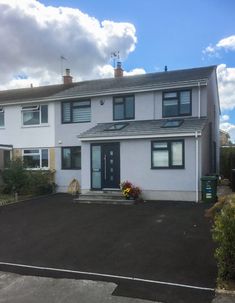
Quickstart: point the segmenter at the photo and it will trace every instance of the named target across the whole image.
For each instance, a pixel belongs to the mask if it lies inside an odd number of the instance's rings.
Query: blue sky
[[[136,27],[138,42],[135,50],[128,58],[125,63],[126,69],[131,69],[141,65],[148,73],[159,69],[163,69],[164,65],[168,65],[170,69],[174,69],[215,64],[226,63],[231,66],[235,66],[235,58],[234,53],[225,53],[219,58],[203,58],[202,50],[211,44],[214,44],[221,39],[235,34],[235,1],[231,0],[200,0],[196,1],[184,0],[177,1],[167,0],[148,0],[144,1],[128,0],[110,1],[103,0],[91,1],[78,0],[48,1],[42,0],[41,2],[47,5],[74,7],[100,20],[104,20],[108,19],[118,22],[130,22]]]
[[[22,50],[21,57],[13,66],[11,55],[13,49],[0,50],[0,55],[8,54],[8,58],[4,58],[4,64],[9,61],[8,71],[11,67],[16,72],[1,80],[5,87],[11,87],[19,83],[24,84],[27,79],[40,85],[58,81],[56,74],[58,63],[52,61],[52,54],[57,58],[62,55],[70,59],[64,64],[68,64],[77,80],[109,75],[110,70],[108,59],[110,52],[120,48],[123,58],[123,66],[126,71],[132,71],[139,67],[146,72],[162,71],[166,64],[169,70],[210,65],[219,65],[218,76],[223,120],[221,126],[230,133],[235,141],[235,16],[235,0],[199,0],[195,1],[185,0],[172,1],[168,0],[148,0],[144,1],[130,0],[109,1],[105,0],[94,1],[76,0],[38,0],[14,0],[10,1],[0,0],[10,5],[15,18],[5,18],[0,26],[14,36]],[[58,6],[73,8],[73,11],[63,11],[64,18],[60,20]],[[48,72],[43,74],[44,83],[39,75],[42,64],[47,67]],[[41,5],[35,14],[31,8],[36,3]],[[55,32],[64,40],[64,46],[58,42]],[[92,35],[89,31],[90,25],[94,34],[94,46],[90,40]],[[56,10],[50,11],[47,6],[51,6]],[[41,27],[41,19],[44,20],[44,28]],[[52,29],[53,24],[57,25],[56,30]],[[11,45],[8,40],[4,47]],[[1,71],[6,66],[0,64]],[[103,24],[104,19],[111,21]],[[18,6],[9,3],[18,2]],[[24,75],[23,79],[19,79],[19,75]],[[53,20],[52,14],[58,15]],[[35,59],[35,49],[37,53],[37,59]],[[95,20],[96,25],[90,24]],[[102,39],[103,46],[99,47]],[[88,20],[86,18],[84,14],[88,14]],[[75,48],[73,52],[68,48]],[[117,26],[122,23],[121,29]],[[45,22],[48,18],[52,20]]]

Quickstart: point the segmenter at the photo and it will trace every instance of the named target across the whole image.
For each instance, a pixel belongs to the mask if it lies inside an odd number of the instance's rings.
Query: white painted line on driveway
[[[181,284],[169,282],[155,280],[145,279],[134,277],[116,275],[97,273],[89,272],[72,270],[66,269],[55,268],[38,266],[22,264],[5,262],[0,262],[0,265],[2,265],[14,267],[25,268],[43,270],[51,271],[55,272],[72,273],[77,274],[94,276],[101,277],[113,278],[118,279],[135,281],[139,282],[143,282],[155,284],[159,284],[173,286],[185,288],[189,288],[194,289],[206,291],[214,291],[214,289],[212,288],[196,286],[185,284]]]

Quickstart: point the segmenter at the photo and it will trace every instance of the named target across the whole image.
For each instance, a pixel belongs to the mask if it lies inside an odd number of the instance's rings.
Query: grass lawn
[[[32,197],[33,196],[27,195],[20,195],[18,196],[18,200],[16,201],[15,197],[14,195],[6,194],[0,194],[0,206],[15,202],[16,202]]]

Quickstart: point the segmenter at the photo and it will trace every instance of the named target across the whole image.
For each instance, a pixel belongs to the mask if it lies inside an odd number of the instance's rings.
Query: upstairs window
[[[22,107],[22,122],[24,126],[36,125],[47,124],[48,122],[48,105],[39,105],[41,106],[35,105],[37,106],[26,106]]]
[[[5,125],[5,123],[4,110],[1,106],[0,109],[0,127],[4,127]]]
[[[169,117],[182,116],[191,115],[191,92],[190,90],[186,90],[184,91],[164,92],[163,95],[163,117]]]
[[[64,102],[62,104],[62,123],[75,123],[90,122],[91,120],[91,104],[90,100],[80,100],[82,101]]]
[[[134,96],[124,96],[120,97],[115,97],[113,100],[113,119],[116,120],[125,120],[134,119]]]
[[[48,149],[26,149],[24,150],[23,151],[23,159],[25,167],[29,169],[48,169],[49,165],[49,162]]]

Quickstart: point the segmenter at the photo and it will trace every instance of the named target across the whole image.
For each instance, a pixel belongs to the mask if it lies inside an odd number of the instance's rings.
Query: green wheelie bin
[[[216,202],[217,198],[217,177],[215,176],[204,176],[201,178],[202,200],[204,202]]]

